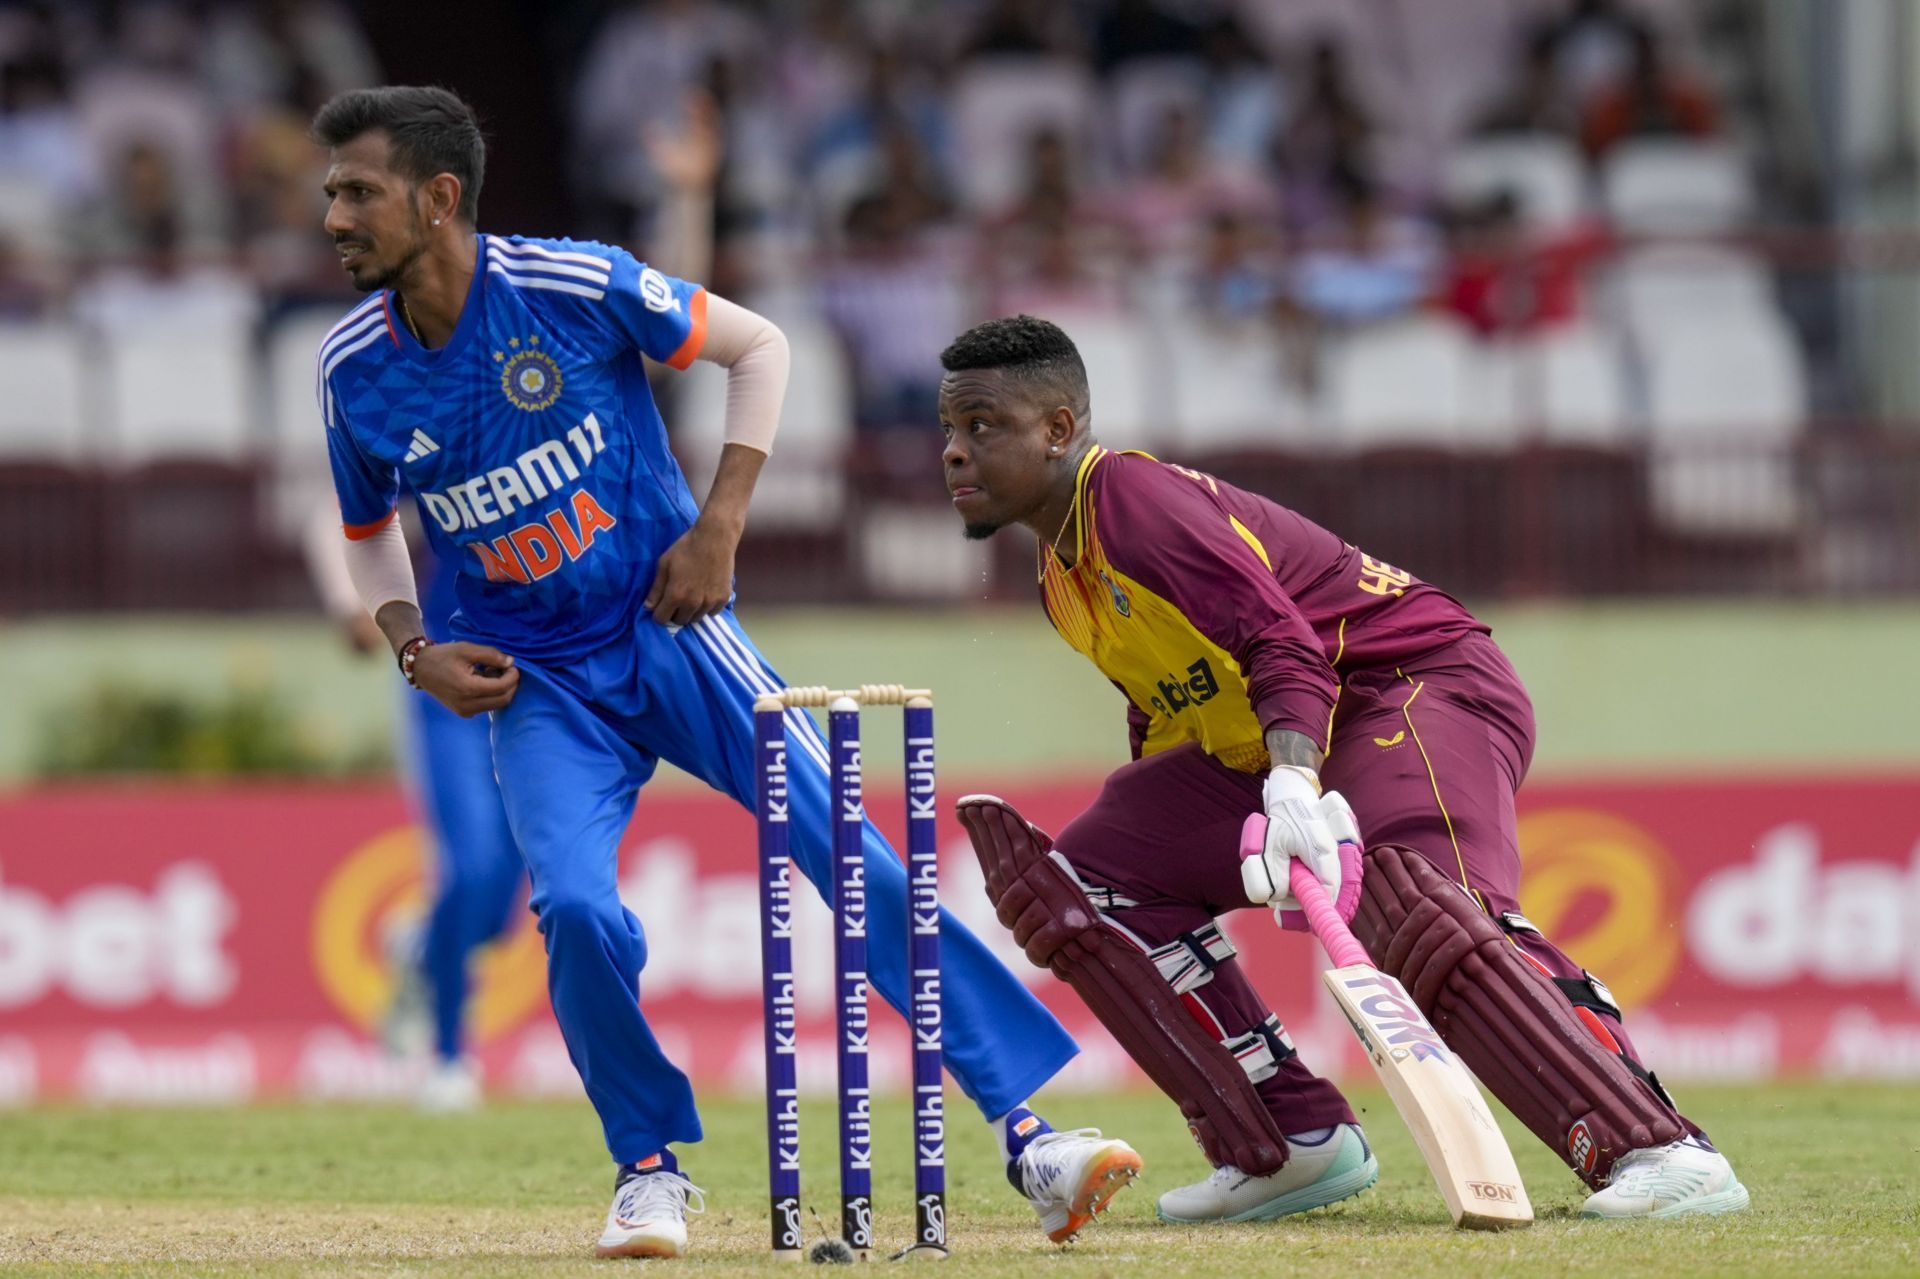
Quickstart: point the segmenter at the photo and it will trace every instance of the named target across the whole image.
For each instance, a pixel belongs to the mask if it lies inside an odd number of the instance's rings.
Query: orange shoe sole
[[[1092,1221],[1142,1170],[1143,1161],[1136,1151],[1124,1150],[1110,1153],[1094,1163],[1074,1195],[1067,1225],[1048,1233],[1052,1242],[1063,1243]]]

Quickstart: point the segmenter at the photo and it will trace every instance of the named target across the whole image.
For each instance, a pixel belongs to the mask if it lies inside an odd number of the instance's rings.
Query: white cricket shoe
[[[631,1177],[617,1187],[602,1236],[596,1244],[596,1255],[603,1258],[628,1257],[678,1258],[687,1247],[686,1214],[705,1211],[704,1192],[677,1172],[657,1171]],[[690,1197],[698,1202],[690,1207]]]
[[[1358,1124],[1343,1124],[1314,1134],[1288,1138],[1288,1162],[1270,1175],[1251,1175],[1229,1165],[1217,1168],[1206,1181],[1167,1191],[1158,1200],[1156,1211],[1161,1220],[1182,1224],[1264,1221],[1315,1209],[1349,1198],[1371,1187],[1378,1180],[1379,1165]]]
[[[1030,1142],[1017,1159],[1020,1182],[1053,1243],[1065,1243],[1106,1208],[1113,1197],[1141,1172],[1143,1160],[1124,1140],[1103,1138],[1098,1128],[1046,1132]]]
[[[1606,1219],[1659,1218],[1698,1214],[1715,1215],[1747,1209],[1750,1199],[1747,1189],[1739,1182],[1725,1155],[1691,1136],[1665,1146],[1631,1151],[1615,1163],[1607,1186],[1586,1198],[1581,1216]]]
[[[422,1111],[431,1114],[464,1114],[478,1109],[483,1098],[478,1064],[468,1057],[454,1060],[437,1059],[419,1085],[415,1095],[416,1106]]]

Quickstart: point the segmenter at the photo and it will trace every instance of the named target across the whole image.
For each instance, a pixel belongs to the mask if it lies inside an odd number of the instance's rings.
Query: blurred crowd
[[[1647,14],[1615,0],[1490,5],[1471,0],[1376,7],[1282,0],[1116,0],[1067,6],[992,0],[965,6],[809,4],[793,19],[697,0],[659,0],[610,14],[588,47],[571,102],[575,172],[586,221],[600,234],[681,254],[682,166],[656,164],[665,139],[697,136],[713,108],[721,122],[710,190],[714,257],[690,256],[724,292],[802,294],[836,329],[853,364],[861,427],[924,420],[938,348],[972,318],[1024,310],[1066,319],[1126,311],[1157,315],[1166,325],[1262,326],[1288,354],[1296,382],[1311,386],[1319,334],[1438,307],[1482,332],[1517,332],[1579,314],[1584,261],[1604,245],[1604,224],[1577,219],[1534,232],[1510,191],[1451,198],[1441,185],[1445,150],[1473,137],[1509,134],[1566,139],[1591,166],[1637,134],[1711,136],[1719,126],[1713,95]],[[1397,81],[1404,63],[1436,60],[1423,74],[1448,100],[1443,110]]]
[[[1439,1],[1383,7],[1310,0],[1087,0],[1072,4],[906,0],[644,0],[586,11],[575,63],[552,76],[566,119],[572,201],[551,226],[503,229],[609,238],[734,296],[808,308],[836,330],[852,363],[861,426],[923,418],[938,347],[974,317],[1020,310],[1066,315],[1149,309],[1188,323],[1268,327],[1310,383],[1315,334],[1431,309],[1450,310],[1481,334],[1554,324],[1582,311],[1583,262],[1604,243],[1605,226],[1584,220],[1534,228],[1505,190],[1451,198],[1441,182],[1446,149],[1478,135],[1563,137],[1591,164],[1635,134],[1709,136],[1722,126],[1713,91],[1689,63],[1682,7],[1608,0]],[[305,125],[329,94],[382,78],[375,51],[350,9],[334,0],[105,0],[0,6],[0,319],[71,315],[102,329],[271,317],[282,309],[345,296],[339,267],[318,229],[320,170]]]
[[[261,0],[249,3],[35,3],[0,7],[0,317],[28,318],[66,307],[107,330],[158,322],[254,318],[265,305],[339,293],[338,266],[317,234],[315,155],[306,130],[311,111],[336,91],[378,81],[379,68],[358,23],[334,0]]]

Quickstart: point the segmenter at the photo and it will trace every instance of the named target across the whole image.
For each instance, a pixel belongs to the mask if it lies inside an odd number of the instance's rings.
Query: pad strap
[[[1588,971],[1583,969],[1580,978],[1550,977],[1572,1005],[1607,1014],[1617,1021],[1624,1020],[1622,1010],[1608,988]],[[1500,913],[1496,918],[1500,925],[1509,935],[1524,934],[1538,939],[1545,945],[1544,933],[1527,917],[1517,910]]]
[[[1080,884],[1088,899],[1098,911],[1104,914],[1109,914],[1116,910],[1138,906],[1138,901],[1124,896],[1109,887],[1092,884],[1080,879]]]
[[[1284,1060],[1280,1051],[1292,1049],[1280,1032],[1278,1049],[1264,1035],[1242,1063],[1219,1040],[1217,1025],[1203,1027],[1186,998],[1176,992],[1143,943],[1094,908],[1067,859],[1052,849],[1051,839],[994,796],[969,796],[958,805],[959,820],[970,836],[998,916],[1031,961],[1071,985],[1112,1036],[1158,1087],[1177,1103],[1202,1150],[1216,1167],[1230,1165],[1257,1176],[1272,1173],[1287,1163],[1287,1144],[1265,1102],[1255,1090],[1251,1071]],[[1184,971],[1210,976],[1217,947],[1203,928],[1181,939],[1176,960]]]
[[[1253,1083],[1260,1083],[1276,1074],[1283,1063],[1297,1055],[1297,1050],[1276,1014],[1270,1014],[1267,1019],[1241,1036],[1224,1040],[1225,1047],[1239,1062]]]
[[[1182,935],[1151,951],[1149,956],[1160,973],[1177,994],[1185,994],[1211,981],[1216,968],[1238,952],[1212,921],[1198,929]]]
[[[1617,1020],[1623,1020],[1623,1014],[1608,988],[1584,969],[1581,978],[1552,978],[1554,983],[1571,1004],[1607,1014]]]

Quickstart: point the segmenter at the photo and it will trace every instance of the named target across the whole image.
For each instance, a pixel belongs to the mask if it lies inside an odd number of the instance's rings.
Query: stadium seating
[[[1326,395],[1325,411],[1338,430],[1337,445],[1352,450],[1399,444],[1442,446],[1457,443],[1471,430],[1467,422],[1472,340],[1460,324],[1440,316],[1423,315],[1359,330],[1330,341],[1325,373]]]
[[[28,172],[0,172],[0,242],[10,243],[16,250],[40,258],[61,253],[64,249],[59,195],[53,183]]]
[[[1172,456],[1200,458],[1247,449],[1304,450],[1313,443],[1313,418],[1298,388],[1284,375],[1281,349],[1275,334],[1266,327],[1220,330],[1191,315],[1175,325],[1162,342],[1161,369],[1171,392],[1171,415],[1159,435]]]
[[[249,331],[216,328],[189,333],[154,331],[121,334],[105,343],[104,361],[108,387],[111,456],[123,465],[163,457],[189,457],[239,462],[252,456],[256,448],[255,371]]]
[[[956,79],[952,99],[957,147],[956,173],[965,205],[977,211],[996,211],[1011,202],[1024,184],[1029,143],[1036,133],[1051,129],[1066,137],[1070,156],[1084,156],[1097,100],[1088,72],[1080,63],[1067,59],[1007,55],[975,60],[964,65]]]
[[[1469,437],[1491,445],[1519,437],[1538,443],[1625,444],[1634,429],[1625,390],[1624,356],[1619,339],[1610,331],[1590,322],[1575,322],[1516,339],[1487,341],[1478,345],[1471,358],[1467,417]]]
[[[752,518],[757,530],[787,533],[823,533],[839,525],[847,495],[847,467],[854,440],[850,371],[838,338],[821,319],[803,314],[782,314],[778,320],[789,342],[792,364],[776,447],[778,463],[767,467],[756,486]],[[706,492],[723,445],[727,372],[716,366],[699,362],[672,379],[674,443],[696,494]]]
[[[992,544],[967,540],[961,534],[961,524],[951,509],[877,503],[862,511],[856,538],[862,582],[882,598],[915,601],[978,599],[986,592],[993,569]]]
[[[1649,433],[1653,451],[1652,500],[1655,516],[1668,528],[1685,533],[1724,536],[1780,536],[1791,532],[1800,518],[1800,498],[1794,478],[1792,449],[1808,407],[1801,350],[1783,320],[1763,312],[1743,320],[1675,327],[1640,349],[1647,373]]]
[[[1741,323],[1776,311],[1771,276],[1759,260],[1739,250],[1711,245],[1659,245],[1626,251],[1606,273],[1603,291],[1627,329],[1644,340],[1655,341],[1662,331],[1676,327],[1711,326],[1726,322]]]
[[[1576,147],[1564,137],[1541,134],[1479,138],[1464,144],[1445,161],[1444,192],[1452,202],[1477,202],[1505,190],[1514,193],[1523,222],[1541,228],[1562,228],[1582,221],[1588,210],[1587,179],[1584,164]]]
[[[1042,46],[1063,31],[1011,32],[966,11],[936,43],[869,66],[866,23],[788,26],[780,6],[758,6],[741,30],[795,34],[790,72],[721,94],[730,142],[715,265],[788,333],[795,355],[779,450],[760,482],[743,567],[758,598],[965,597],[983,572],[979,556],[956,546],[925,436],[856,429],[852,323],[830,331],[818,312],[833,288],[836,228],[855,198],[909,189],[890,165],[919,169],[927,187],[898,212],[928,221],[925,294],[941,288],[941,314],[907,303],[940,334],[1018,303],[1065,326],[1090,370],[1098,436],[1240,480],[1393,555],[1403,542],[1465,589],[1606,589],[1632,579],[1646,537],[1766,546],[1823,526],[1840,504],[1794,470],[1826,429],[1803,438],[1807,375],[1789,334],[1766,243],[1741,248],[1760,203],[1743,147],[1767,144],[1740,82],[1705,55],[1725,42],[1693,12],[1696,0],[1620,0],[1652,21],[1674,74],[1698,79],[1736,143],[1646,134],[1620,136],[1595,163],[1572,135],[1472,133],[1526,84],[1516,54],[1568,0],[1404,0],[1383,8],[1342,0],[1228,6],[1247,39],[1233,66],[1100,37],[1057,54],[968,51]],[[9,150],[0,160],[0,309],[74,316],[86,338],[58,328],[0,327],[0,497],[40,532],[93,502],[104,595],[142,575],[186,572],[118,548],[202,504],[218,542],[260,521],[283,555],[330,487],[312,390],[314,351],[351,299],[255,325],[260,303],[305,294],[298,211],[259,199],[305,152],[179,69],[87,54],[62,119],[74,145]],[[1579,319],[1488,340],[1431,311],[1373,325],[1323,316],[1317,335],[1281,318],[1287,303],[1312,312],[1319,248],[1338,239],[1339,176],[1358,167],[1377,179],[1394,221],[1434,249],[1379,314],[1420,303],[1450,248],[1478,257],[1486,242],[1441,243],[1450,208],[1512,190],[1532,243],[1551,258],[1542,313]],[[649,369],[695,492],[705,492],[721,442],[726,374],[702,365],[683,375]],[[620,240],[653,196],[647,155],[604,156],[631,184],[589,183],[577,226]],[[1168,111],[1190,106],[1206,141],[1199,198],[1149,170]],[[1069,189],[1017,216],[1039,130],[1064,137]],[[138,177],[173,184],[174,237],[150,240],[117,202]],[[1329,48],[1365,125],[1316,113],[1314,66]],[[1196,301],[1229,255],[1249,279],[1236,329]],[[1037,267],[1054,214],[1075,228],[1073,270]],[[1472,520],[1505,531],[1509,550],[1448,540],[1438,524]],[[1258,178],[1244,226],[1213,225],[1207,215]],[[1515,314],[1525,272],[1494,285],[1485,311]],[[1625,51],[1620,43],[1584,69],[1563,52],[1565,91]],[[168,162],[127,167],[136,139]],[[1487,503],[1509,500],[1518,522],[1483,518]],[[875,110],[875,93],[900,109],[897,132]]]
[[[1162,375],[1150,333],[1142,320],[1131,314],[1084,313],[1055,316],[1079,349],[1086,368],[1093,411],[1093,429],[1103,444],[1116,449],[1151,448],[1162,437],[1172,409],[1167,378]]]
[[[269,433],[264,452],[272,462],[265,512],[269,524],[288,542],[297,541],[316,501],[333,501],[323,426],[317,402],[317,354],[324,338],[348,308],[344,304],[304,309],[282,317],[267,334],[263,369]]]
[[[266,337],[264,371],[271,434],[268,451],[283,464],[310,467],[317,463],[324,468],[326,451],[317,399],[317,356],[322,342],[348,309],[343,305],[302,309],[279,318]]]
[[[1622,231],[1675,234],[1703,233],[1733,229],[1750,219],[1756,205],[1752,182],[1738,151],[1725,142],[1651,137],[1625,140],[1608,154],[1601,172],[1602,201],[1611,220]]]
[[[1207,84],[1204,64],[1187,57],[1155,57],[1131,59],[1113,71],[1104,95],[1116,166],[1122,172],[1141,172],[1149,167],[1157,134],[1168,111],[1181,107],[1199,113],[1204,107]]]
[[[0,397],[0,457],[78,461],[86,454],[89,442],[87,427],[87,381],[80,336],[68,325],[49,323],[0,324],[0,385],[7,389]]]

